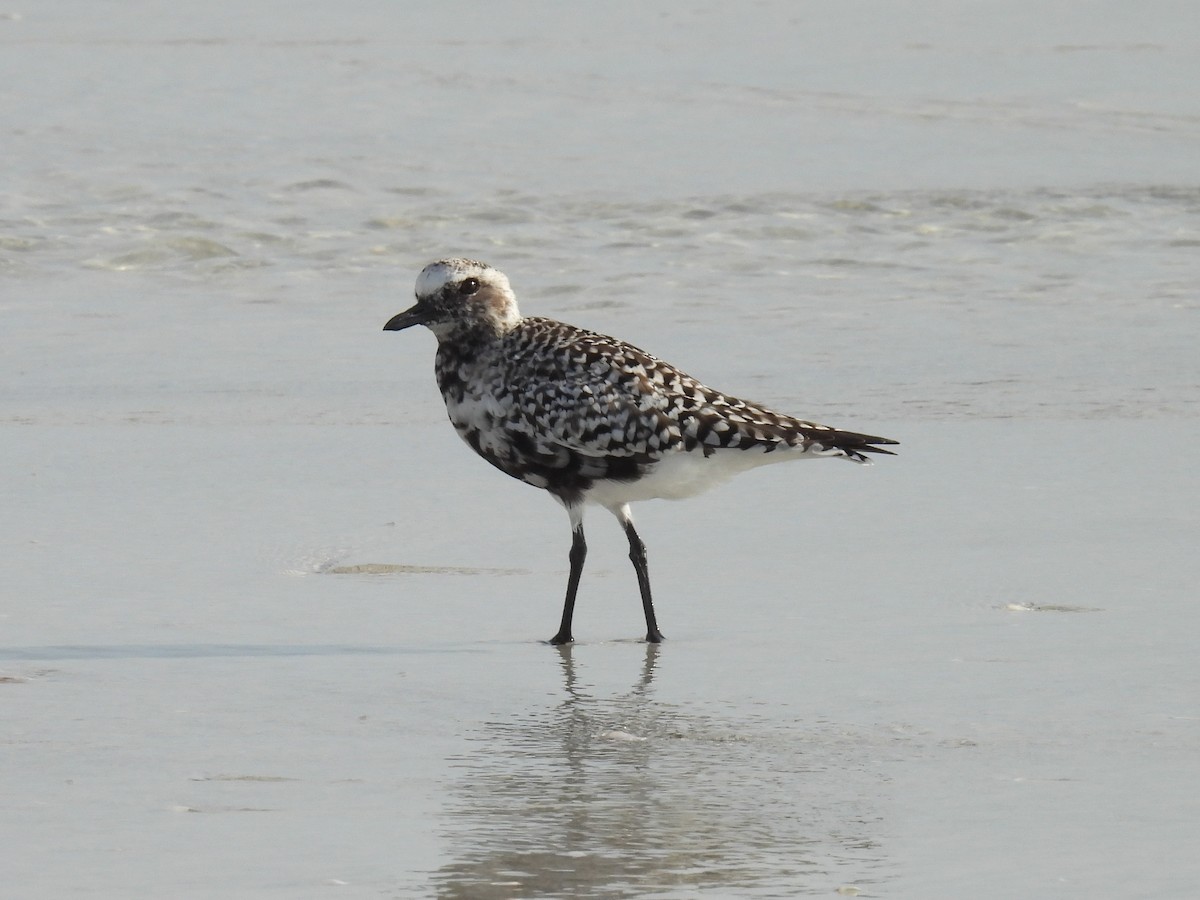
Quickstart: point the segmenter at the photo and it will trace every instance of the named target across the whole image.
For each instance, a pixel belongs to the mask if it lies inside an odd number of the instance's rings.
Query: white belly
[[[643,478],[630,482],[598,481],[587,492],[585,500],[614,510],[624,504],[649,499],[682,499],[695,495],[720,484],[742,472],[764,465],[813,456],[787,447],[782,447],[768,454],[758,449],[717,451],[706,457],[699,451],[673,453],[658,463]]]

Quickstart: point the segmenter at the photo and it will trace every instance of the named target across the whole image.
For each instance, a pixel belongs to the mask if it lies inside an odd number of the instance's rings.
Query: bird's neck
[[[461,360],[473,360],[497,346],[502,340],[508,329],[500,327],[494,320],[477,320],[470,323],[461,323],[453,330],[442,332],[435,332],[439,343],[438,355]]]

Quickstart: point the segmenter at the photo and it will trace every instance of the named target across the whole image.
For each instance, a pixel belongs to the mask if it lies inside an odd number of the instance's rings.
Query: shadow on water
[[[456,767],[444,830],[450,862],[431,874],[437,896],[445,898],[693,896],[698,889],[716,889],[742,896],[794,896],[798,894],[863,893],[888,880],[893,868],[879,844],[883,779],[876,769],[878,756],[860,735],[826,724],[771,723],[694,713],[655,698],[654,677],[662,659],[658,645],[648,645],[631,688],[605,697],[580,674],[580,649],[560,648],[564,696],[560,701],[508,721],[482,725],[478,749],[450,763]]]

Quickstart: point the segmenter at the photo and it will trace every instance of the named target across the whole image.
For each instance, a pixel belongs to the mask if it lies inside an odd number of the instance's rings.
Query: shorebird
[[[570,644],[576,596],[586,555],[583,521],[586,504],[599,504],[614,515],[624,528],[640,592],[649,643],[662,641],[652,601],[645,547],[635,528],[629,504],[651,498],[679,499],[691,496],[756,466],[792,459],[838,457],[866,464],[868,453],[894,455],[881,445],[896,445],[895,440],[843,430],[787,416],[712,389],[673,366],[621,340],[546,318],[522,316],[506,275],[485,263],[452,257],[428,264],[416,278],[416,304],[388,320],[383,330],[398,331],[420,324],[432,331],[438,342],[434,370],[450,419],[459,435],[484,459],[508,475],[549,492],[566,509],[571,527],[570,567],[560,626],[550,644]]]

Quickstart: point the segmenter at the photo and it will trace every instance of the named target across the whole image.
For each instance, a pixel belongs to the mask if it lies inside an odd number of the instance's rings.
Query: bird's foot
[[[560,646],[573,643],[573,638],[570,632],[563,632],[561,631],[553,637],[547,642],[552,645]]]
[[[664,640],[664,636],[659,631],[655,630],[647,633],[646,640],[649,643],[656,644],[660,643]]]

